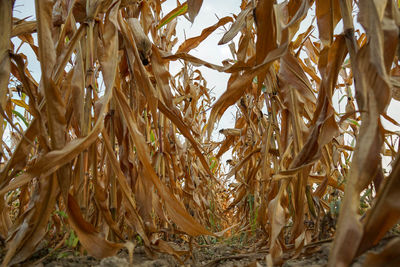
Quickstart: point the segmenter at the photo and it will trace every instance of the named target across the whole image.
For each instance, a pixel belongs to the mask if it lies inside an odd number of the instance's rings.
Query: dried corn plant
[[[358,255],[377,243],[383,236],[399,219],[398,207],[387,199],[399,193],[392,185],[398,178],[395,173],[398,163],[394,161],[392,174],[385,178],[382,169],[382,155],[389,156],[394,159],[398,150],[391,140],[398,138],[396,133],[384,129],[381,122],[382,116],[399,125],[385,113],[391,99],[398,62],[397,56],[399,15],[397,3],[393,1],[359,1],[333,1],[291,1],[277,5],[270,1],[258,1],[254,7],[251,3],[242,6],[242,12],[221,41],[226,44],[240,28],[241,34],[236,53],[236,61],[230,68],[232,73],[227,90],[214,105],[210,117],[209,127],[224,113],[227,107],[237,102],[238,110],[235,129],[225,129],[221,131],[226,137],[221,146],[220,154],[232,147],[234,155],[234,165],[228,174],[228,178],[234,175],[237,181],[232,188],[233,200],[229,208],[242,217],[247,219],[241,226],[241,230],[262,229],[265,235],[260,244],[267,244],[269,251],[267,261],[270,265],[283,263],[285,252],[291,251],[293,255],[298,255],[306,245],[331,236],[335,232],[335,239],[330,255],[329,266],[346,266]],[[360,195],[372,191],[377,194],[368,213],[360,209]],[[335,111],[333,97],[335,93],[347,98],[344,114]],[[307,12],[314,13],[319,39],[313,35],[314,23],[304,19]],[[343,34],[334,34],[334,30],[341,19],[343,24]],[[301,20],[308,23],[306,31],[297,33]],[[340,214],[335,231],[335,213],[340,203]],[[356,141],[356,147],[349,146],[345,140]],[[358,21],[352,17],[352,12],[357,12]],[[367,215],[361,222],[360,215]],[[383,221],[385,217],[390,219],[387,223]],[[355,26],[366,32],[355,30]],[[355,90],[355,101],[351,90]]]
[[[7,240],[7,252],[3,265],[18,263],[30,256],[43,239],[52,240],[54,246],[66,239],[72,232],[63,230],[65,224],[76,234],[83,248],[91,255],[101,257],[113,255],[123,246],[123,241],[141,239],[150,254],[155,250],[171,253],[180,259],[181,253],[174,250],[160,237],[166,235],[190,236],[209,235],[218,230],[209,220],[210,216],[220,217],[218,208],[210,209],[211,204],[219,198],[216,177],[218,166],[210,170],[213,154],[203,141],[202,132],[206,122],[206,111],[211,105],[209,90],[201,74],[188,63],[175,78],[168,71],[168,63],[161,55],[171,51],[174,41],[176,22],[162,27],[161,2],[79,1],[36,1],[36,22],[7,18],[1,27],[4,34],[17,37],[30,45],[40,61],[42,75],[40,81],[35,81],[27,68],[27,58],[22,54],[15,53],[9,38],[4,38],[3,52],[2,87],[3,114],[13,128],[16,144],[10,148],[5,142],[1,178],[2,212],[1,233]],[[23,119],[27,124],[25,128],[16,124],[17,105],[25,109]],[[2,15],[11,15],[12,3],[3,1]],[[16,87],[7,86],[9,74]],[[37,31],[37,44],[32,35]]]
[[[13,18],[13,1],[0,1],[0,92],[1,116],[5,122],[2,129],[0,188],[0,236],[6,240],[7,252],[3,261],[3,266],[23,262],[46,242],[49,247],[59,247],[76,234],[81,250],[99,258],[114,255],[125,246],[132,250],[132,241],[143,243],[149,256],[156,251],[172,254],[181,262],[188,252],[173,249],[167,241],[182,239],[192,245],[194,236],[218,236],[230,229],[241,232],[260,231],[257,246],[268,246],[268,265],[283,263],[285,253],[298,256],[306,244],[335,236],[329,266],[346,266],[357,256],[378,242],[400,218],[399,188],[398,134],[382,127],[382,117],[398,125],[386,112],[392,96],[397,99],[399,85],[398,42],[400,19],[396,1],[307,0],[278,3],[269,0],[242,1],[240,14],[221,18],[198,36],[182,41],[175,54],[177,16],[184,16],[193,23],[204,1],[191,0],[183,3],[167,14],[162,13],[162,1],[87,1],[35,0],[36,21]],[[221,26],[230,26],[218,44],[229,44],[233,57],[216,66],[188,53]],[[226,90],[215,103],[206,82],[198,68],[199,64],[230,75]],[[226,139],[218,143],[211,141],[214,125],[232,104],[238,107],[234,128],[220,130]],[[29,59],[14,46],[13,37],[30,46],[40,63],[41,77],[37,82],[27,68]],[[231,170],[224,176],[219,162],[222,155],[232,150]],[[392,158],[392,173],[384,176],[381,157]],[[171,60],[184,62],[182,69],[174,77],[170,72]],[[347,101],[344,112],[339,114],[334,98],[335,94]],[[360,210],[365,192],[371,200]],[[343,26],[341,33],[333,34],[340,20]]]

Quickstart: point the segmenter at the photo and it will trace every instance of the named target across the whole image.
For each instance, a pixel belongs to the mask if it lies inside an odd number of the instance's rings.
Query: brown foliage
[[[186,1],[164,16],[162,12],[162,1],[87,1],[35,0],[36,22],[13,18],[13,1],[0,1],[0,116],[5,122],[0,129],[2,135],[0,185],[0,236],[6,240],[7,252],[3,260],[3,266],[22,262],[31,256],[44,240],[54,247],[74,231],[83,250],[98,258],[114,255],[124,246],[132,249],[132,241],[141,240],[150,256],[156,251],[172,254],[180,260],[186,252],[175,250],[167,241],[180,239],[191,242],[200,235],[230,238],[242,233],[259,233],[257,246],[267,245],[269,253],[266,258],[269,265],[282,264],[286,252],[291,251],[293,256],[299,255],[305,245],[335,235],[328,266],[347,266],[357,256],[378,242],[399,220],[399,162],[394,140],[398,134],[383,128],[382,117],[397,125],[386,113],[393,92],[396,99],[399,86],[398,41],[400,14],[396,0],[353,2],[349,0],[286,1],[280,4],[268,0],[242,1],[239,15],[224,17],[202,31],[200,35],[183,41],[174,53],[176,16],[186,16],[193,23],[204,1]],[[218,45],[229,44],[234,58],[223,61],[223,66],[209,63],[188,53],[219,28],[230,24]],[[193,67],[200,65],[231,75],[225,91],[214,103],[201,72]],[[214,125],[232,104],[238,107],[234,128],[219,131],[226,137],[220,142],[211,141]],[[31,47],[40,63],[40,81],[35,80],[27,67],[30,58],[19,52],[12,38],[17,38]],[[398,244],[398,240],[381,253],[367,257],[369,262],[383,264],[391,259]],[[230,148],[232,152],[231,168],[225,177],[220,159]],[[175,77],[169,72],[171,61],[182,60],[183,68]],[[336,231],[326,232],[326,218],[338,220]],[[383,174],[382,161],[392,159],[392,172],[388,175]],[[341,19],[344,33],[335,35],[335,29]],[[358,22],[353,19],[352,12],[358,12]],[[334,100],[337,95],[342,96],[338,104]],[[301,22],[309,28],[302,32]],[[336,112],[343,105],[345,113]],[[234,41],[238,35],[237,50]],[[4,141],[10,135],[12,142]]]

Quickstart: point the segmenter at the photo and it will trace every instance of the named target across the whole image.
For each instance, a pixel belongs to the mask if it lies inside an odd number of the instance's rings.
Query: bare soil
[[[42,249],[37,252],[27,261],[16,266],[57,267],[78,267],[83,266],[106,267],[112,267],[117,266],[124,267],[128,267],[132,266],[137,267],[192,266],[211,267],[215,266],[230,267],[252,267],[267,266],[266,261],[267,250],[263,249],[255,250],[255,246],[245,247],[223,243],[208,245],[194,248],[192,255],[182,265],[177,259],[172,256],[164,254],[158,254],[155,259],[148,258],[142,246],[135,248],[132,265],[129,264],[129,257],[127,251],[123,250],[116,256],[100,260],[90,256],[78,256],[75,251],[61,249],[49,254],[47,249]],[[327,263],[329,252],[332,242],[328,241],[315,243],[305,247],[300,256],[295,259],[288,259],[292,256],[290,253],[283,255],[286,259],[282,266],[284,267],[305,266],[317,267],[318,266],[325,266]],[[357,258],[352,265],[354,267],[362,267],[366,256],[370,252],[379,252],[391,240],[396,237],[392,235],[385,238],[376,246],[369,251]],[[3,248],[0,255],[4,256]]]

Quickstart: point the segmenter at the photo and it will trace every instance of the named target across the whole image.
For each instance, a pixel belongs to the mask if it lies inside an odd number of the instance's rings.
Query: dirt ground
[[[24,263],[16,266],[55,267],[74,267],[83,266],[106,267],[115,267],[113,266],[128,267],[133,266],[137,267],[190,266],[213,267],[213,266],[232,267],[239,267],[244,266],[252,267],[267,266],[266,261],[267,250],[263,249],[255,250],[254,246],[250,247],[241,247],[222,243],[194,248],[192,255],[182,264],[172,256],[163,254],[159,254],[157,259],[151,259],[147,257],[143,247],[137,247],[134,252],[132,265],[129,264],[129,257],[127,251],[123,250],[116,256],[99,260],[89,256],[82,256],[76,255],[73,251],[61,250],[48,254],[43,250],[39,251],[29,260]],[[297,259],[287,259],[282,266],[286,267],[303,266],[309,266],[314,267],[326,265],[332,241],[327,241],[309,245],[304,248],[301,255]],[[362,267],[367,253],[376,253],[383,249],[386,244],[399,236],[388,236],[382,240],[379,244],[368,252],[356,259],[351,266],[356,267]],[[400,252],[398,256],[394,261],[392,266],[399,266]],[[4,256],[3,249],[0,256]],[[283,255],[288,258],[290,254]]]

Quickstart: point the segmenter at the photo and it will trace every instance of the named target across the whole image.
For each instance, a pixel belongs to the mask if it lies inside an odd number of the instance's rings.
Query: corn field
[[[239,14],[229,14],[203,30],[200,35],[178,41],[176,28],[181,19],[194,23],[203,5],[203,0],[176,1],[176,8],[169,12],[162,11],[163,0],[35,0],[35,19],[15,17],[13,0],[0,0],[0,134],[2,138],[0,158],[0,238],[5,249],[1,265],[7,266],[25,262],[42,246],[58,249],[71,239],[75,250],[100,258],[112,256],[126,247],[131,254],[134,247],[142,244],[149,257],[161,252],[171,254],[183,264],[196,246],[241,237],[251,241],[257,249],[265,249],[265,261],[268,266],[280,266],[289,258],[299,256],[308,245],[332,239],[328,266],[347,266],[357,257],[378,243],[390,231],[399,231],[400,205],[400,185],[399,132],[385,127],[383,121],[399,128],[398,117],[387,113],[390,101],[400,100],[399,30],[400,12],[398,0],[287,0],[242,0]],[[217,65],[189,53],[218,30],[224,32],[218,45],[229,46],[232,55]],[[200,65],[230,76],[221,96],[215,99],[200,69]],[[219,130],[222,140],[215,140],[216,126],[227,109],[236,106],[234,127]],[[378,260],[388,263],[390,251],[399,250],[400,240],[396,239],[375,258],[368,258],[365,266],[372,266]],[[27,65],[32,59],[40,62],[40,80],[35,80]],[[37,58],[30,58],[20,51],[15,40],[30,47]],[[170,242],[189,244],[189,250],[177,250]],[[182,62],[180,72],[171,74],[171,64]],[[231,159],[226,163],[221,158],[228,153]]]

